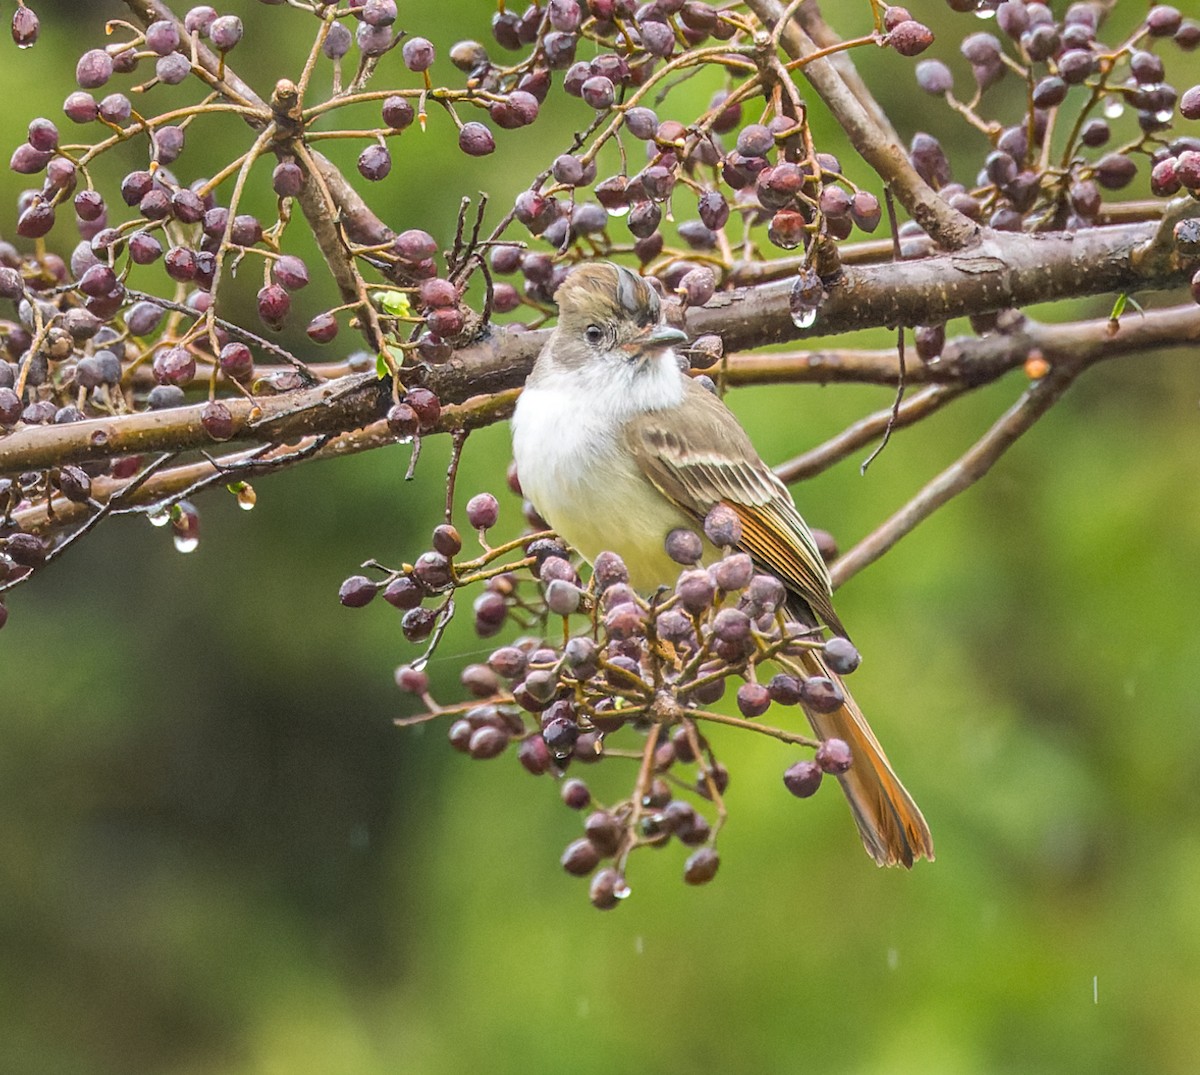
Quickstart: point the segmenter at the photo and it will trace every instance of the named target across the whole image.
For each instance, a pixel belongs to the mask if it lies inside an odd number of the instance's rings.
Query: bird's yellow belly
[[[556,506],[547,519],[563,538],[591,563],[601,551],[612,551],[623,559],[629,572],[631,585],[640,592],[650,593],[659,586],[672,584],[682,568],[666,554],[665,539],[672,530],[683,527],[696,530],[700,528],[639,475],[635,480],[608,480],[595,485],[588,508],[580,511],[578,502],[568,501]]]

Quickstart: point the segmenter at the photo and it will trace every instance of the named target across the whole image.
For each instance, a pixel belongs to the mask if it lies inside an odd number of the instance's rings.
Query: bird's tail
[[[850,746],[852,762],[846,773],[838,777],[849,803],[866,850],[879,865],[911,867],[916,860],[934,858],[931,833],[917,805],[899,780],[865,718],[842,681],[825,663],[818,651],[806,650],[799,659],[809,675],[828,677],[838,684],[844,695],[844,703],[831,713],[819,713],[806,709],[806,714],[817,736],[822,739],[840,738]]]

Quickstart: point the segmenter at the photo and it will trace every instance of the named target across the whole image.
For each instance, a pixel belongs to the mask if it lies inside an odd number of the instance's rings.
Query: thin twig
[[[870,465],[886,447],[896,425],[906,385],[905,344],[905,327],[901,324],[897,329],[897,346],[898,372],[896,392],[889,416],[879,443],[860,466],[860,473],[865,475]],[[894,261],[900,261],[902,257],[899,239],[899,228],[896,216],[893,196],[890,187],[885,189],[885,200],[892,236]]]
[[[774,468],[777,475],[786,483],[801,481],[821,473],[877,437],[892,419],[893,411],[890,407],[862,418],[831,439]],[[901,428],[913,424],[929,416],[963,393],[965,389],[960,385],[932,385],[905,401],[895,416],[895,428]]]

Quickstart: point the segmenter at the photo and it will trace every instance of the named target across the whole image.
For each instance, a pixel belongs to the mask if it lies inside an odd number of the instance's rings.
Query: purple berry
[[[113,66],[112,59],[104,49],[93,49],[84,53],[79,59],[76,69],[76,82],[84,89],[93,89],[104,85],[113,74]]]
[[[432,66],[436,53],[433,44],[424,37],[412,37],[405,40],[401,50],[402,59],[406,67],[413,72],[424,72]]]
[[[475,121],[471,121],[464,124],[459,133],[458,141],[460,149],[466,154],[477,157],[491,154],[495,149],[495,139],[490,129],[482,123]]]

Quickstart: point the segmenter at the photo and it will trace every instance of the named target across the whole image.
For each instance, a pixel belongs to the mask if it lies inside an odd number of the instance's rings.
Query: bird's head
[[[661,304],[658,295],[648,282],[627,268],[609,263],[581,265],[569,274],[554,295],[560,312],[552,348],[555,362],[574,367],[604,363],[638,367],[687,339],[685,333],[662,322]]]

